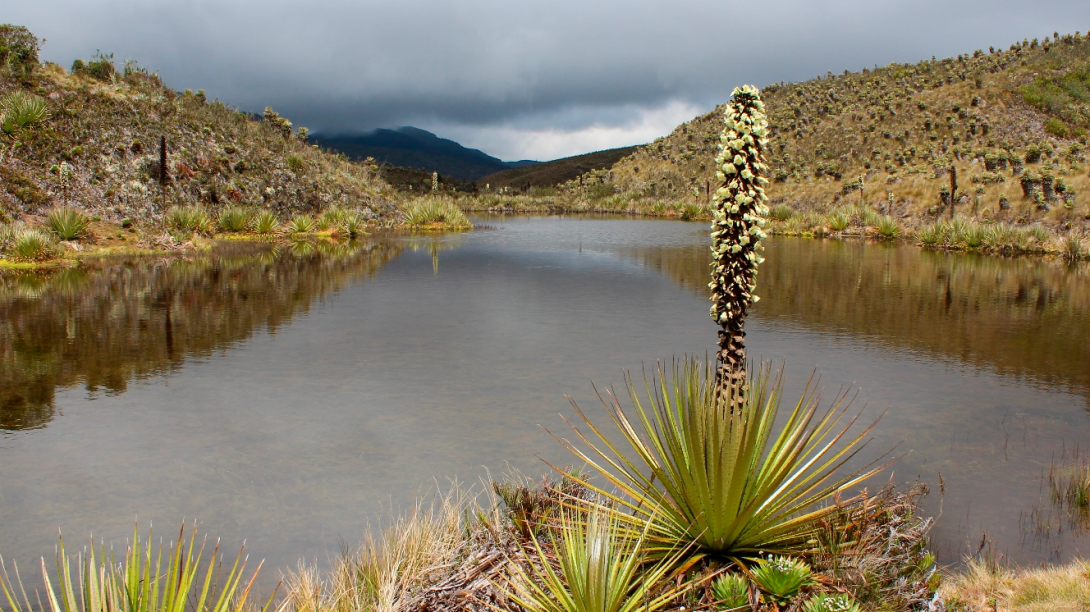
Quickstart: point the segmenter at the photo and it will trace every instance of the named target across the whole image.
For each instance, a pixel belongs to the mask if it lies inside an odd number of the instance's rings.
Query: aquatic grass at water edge
[[[212,223],[211,218],[205,208],[199,205],[189,205],[185,206],[173,206],[166,212],[166,221],[169,228],[179,231],[206,234],[211,231]]]
[[[251,217],[250,212],[245,208],[238,206],[226,206],[220,212],[218,218],[219,225],[224,231],[233,232],[239,232],[243,231],[248,227]]]
[[[258,212],[251,220],[251,226],[254,232],[263,235],[268,235],[276,233],[280,225],[279,220],[274,212],[270,210],[265,209]]]

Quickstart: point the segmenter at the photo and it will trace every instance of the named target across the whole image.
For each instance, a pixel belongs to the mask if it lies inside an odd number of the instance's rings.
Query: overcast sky
[[[41,57],[68,67],[75,58],[87,58],[99,49],[158,71],[170,87],[198,89],[239,109],[259,111],[268,104],[295,123],[323,133],[359,132],[379,127],[415,125],[504,159],[549,159],[607,148],[647,142],[727,99],[733,86],[809,79],[825,72],[954,55],[993,45],[1004,48],[1021,39],[1090,29],[1090,0],[781,0],[740,2],[733,0],[678,0],[655,2],[636,0],[454,0],[314,0],[307,2],[276,0],[34,0],[7,4],[0,19],[27,26],[46,41]]]

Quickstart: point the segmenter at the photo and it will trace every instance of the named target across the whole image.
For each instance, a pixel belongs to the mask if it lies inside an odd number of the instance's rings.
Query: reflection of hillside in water
[[[356,279],[374,274],[399,253],[390,244],[364,242],[344,244],[318,242],[306,247],[275,248],[254,244],[220,244],[209,254],[186,260],[112,260],[50,274],[0,273],[0,420],[0,431],[41,427],[53,418],[55,389],[82,383],[91,391],[122,392],[133,379],[164,373],[180,366],[187,357],[207,355],[250,337],[258,329],[273,331],[298,314],[308,311],[312,303]]]
[[[1027,258],[1014,259],[925,251],[909,246],[783,238],[770,240],[758,278],[758,294],[762,297],[753,314],[765,324],[792,323],[814,329],[835,331],[899,349],[912,349],[993,369],[1001,374],[1020,376],[1086,393],[1090,386],[1090,268]],[[710,257],[706,247],[655,247],[621,251],[622,255],[665,272],[683,286],[705,296]]]

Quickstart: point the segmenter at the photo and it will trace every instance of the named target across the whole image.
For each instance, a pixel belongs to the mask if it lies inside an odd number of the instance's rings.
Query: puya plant
[[[764,151],[767,147],[768,123],[763,103],[756,88],[747,85],[734,90],[725,112],[725,123],[716,160],[716,176],[722,185],[714,194],[712,232],[712,279],[709,284],[712,294],[711,316],[721,328],[718,333],[717,374],[722,387],[732,386],[741,391],[745,384],[746,363],[744,322],[751,304],[760,300],[755,293],[758,264],[763,263],[761,242],[765,237],[764,228],[769,211],[764,188],[769,182],[763,175],[768,169],[764,159]],[[731,397],[741,399],[741,394],[733,393]]]
[[[625,442],[617,445],[572,402],[591,434],[572,427],[581,444],[560,440],[613,487],[613,491],[593,485],[584,477],[568,476],[606,498],[630,531],[649,524],[648,548],[655,554],[666,556],[679,548],[691,547],[695,554],[729,558],[746,565],[757,554],[797,555],[812,551],[821,522],[837,509],[826,501],[881,470],[873,464],[843,476],[837,472],[859,450],[870,427],[853,437],[847,435],[855,419],[844,419],[849,403],[845,394],[837,397],[827,410],[820,410],[818,394],[811,383],[777,428],[783,377],[764,367],[749,381],[744,342],[744,319],[753,301],[766,208],[763,151],[768,126],[757,89],[748,86],[736,89],[727,110],[718,159],[721,187],[716,191],[712,238],[712,315],[720,326],[720,346],[715,365],[688,359],[675,363],[672,373],[660,367],[652,382],[645,380],[643,393],[629,377],[625,378],[633,410],[625,409],[611,392],[601,401]]]

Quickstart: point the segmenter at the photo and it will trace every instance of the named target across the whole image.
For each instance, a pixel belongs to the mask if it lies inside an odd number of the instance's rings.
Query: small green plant
[[[0,130],[8,137],[15,138],[22,132],[48,119],[51,113],[48,102],[42,97],[21,90],[17,90],[0,98]]]
[[[119,564],[102,546],[97,555],[93,544],[74,560],[66,554],[62,537],[57,552],[57,570],[52,580],[42,562],[46,598],[50,612],[179,612],[186,609],[195,612],[236,612],[248,609],[247,600],[260,566],[248,582],[243,583],[246,561],[241,550],[229,570],[217,563],[218,543],[212,551],[212,559],[206,563],[203,557],[205,542],[197,543],[195,529],[186,543],[183,527],[174,546],[166,550],[161,542],[157,552],[149,543],[141,542],[135,529],[132,543]],[[41,602],[31,603],[18,577],[13,582],[0,563],[0,588],[13,612],[29,612],[42,610]],[[203,579],[200,575],[202,565],[207,565]]]
[[[748,612],[750,608],[749,595],[749,582],[743,576],[736,574],[725,574],[716,579],[712,585],[712,595],[718,603],[718,609],[726,611]]]
[[[357,237],[362,234],[365,224],[363,216],[357,212],[349,212],[344,214],[344,217],[340,225],[346,235],[351,238]]]
[[[245,230],[249,224],[251,216],[249,211],[242,207],[238,206],[227,206],[221,210],[218,219],[221,229],[228,232],[240,232]]]
[[[258,212],[253,218],[251,222],[254,231],[259,234],[265,235],[274,234],[279,228],[280,224],[276,214],[270,210],[265,209]]]
[[[61,240],[76,240],[84,235],[91,220],[82,211],[67,206],[53,209],[49,212],[47,218],[47,224],[50,230]]]
[[[1056,118],[1051,118],[1044,124],[1044,131],[1053,136],[1060,138],[1065,138],[1068,136],[1069,132],[1068,126],[1062,121]]]
[[[298,155],[292,154],[287,156],[286,161],[287,164],[290,169],[297,172],[302,170],[306,167],[306,163],[304,159]]]
[[[838,211],[830,214],[827,220],[829,228],[835,232],[842,232],[849,226],[850,220],[848,216]]]
[[[700,218],[705,212],[705,207],[699,204],[687,202],[682,205],[679,210],[679,218],[682,220],[687,221]]]
[[[1061,254],[1064,259],[1068,261],[1076,261],[1084,256],[1083,242],[1080,236],[1074,233],[1070,233],[1062,239],[1061,246]]]
[[[525,569],[523,563],[511,562],[514,573],[507,595],[528,612],[654,612],[665,608],[680,594],[690,589],[695,584],[691,582],[677,586],[671,581],[662,589],[663,580],[684,552],[680,551],[645,568],[648,559],[644,547],[646,533],[629,534],[617,520],[615,514],[594,511],[584,518],[561,512],[558,533],[554,537],[556,553],[547,552],[531,533],[532,548],[524,552],[531,559],[530,570]]]
[[[772,219],[782,222],[787,221],[799,214],[793,208],[785,204],[779,204],[771,208],[769,214]]]
[[[812,584],[810,566],[804,562],[785,556],[774,556],[770,555],[766,558],[760,559],[757,565],[752,571],[753,579],[758,588],[777,604],[786,605],[800,593],[801,589]]]
[[[411,202],[403,209],[407,225],[416,228],[437,225],[441,225],[448,229],[469,229],[472,225],[465,213],[458,208],[452,200],[438,197],[431,197]]]
[[[51,258],[56,254],[56,248],[51,235],[38,229],[22,229],[15,232],[11,240],[10,254],[18,261],[39,261]]]
[[[166,221],[169,228],[181,232],[189,232],[201,234],[206,234],[211,231],[212,223],[211,218],[202,205],[189,205],[187,206],[173,206],[166,212]]]
[[[875,228],[879,235],[886,238],[894,238],[898,236],[902,233],[902,229],[900,223],[895,219],[889,216],[882,215],[878,220]]]
[[[313,218],[307,215],[297,215],[290,221],[289,226],[290,232],[294,234],[300,234],[311,233],[315,228],[315,223]]]
[[[844,594],[831,595],[824,593],[819,593],[810,598],[803,607],[803,612],[863,612],[858,604],[850,595]]]
[[[316,226],[318,230],[323,231],[336,227],[342,224],[349,213],[343,209],[337,206],[331,206],[322,212],[318,217],[316,221]]]

